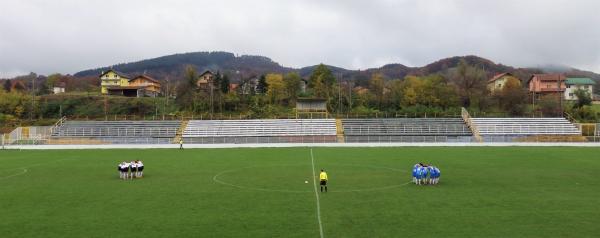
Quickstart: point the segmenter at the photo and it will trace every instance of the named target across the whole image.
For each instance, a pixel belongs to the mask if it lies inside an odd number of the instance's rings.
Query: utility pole
[[[170,97],[169,86],[169,78],[168,76],[166,77],[167,85],[165,95],[165,99],[163,103],[163,107],[162,120],[165,120],[165,115],[166,109],[168,105],[169,95]]]
[[[559,112],[560,116],[564,116],[562,105],[562,98],[563,98],[561,94],[561,76],[559,73],[557,76],[557,87],[558,85],[557,91],[559,103]]]
[[[33,117],[35,105],[35,80],[37,76],[33,78],[32,79],[32,101],[30,115],[30,120],[33,120]]]
[[[338,102],[339,106],[338,113],[339,115],[342,111],[342,100],[341,95],[342,79],[342,73],[339,73],[338,76]]]
[[[210,101],[211,109],[210,107],[211,116],[211,120],[214,112],[214,107],[213,102],[214,104],[213,97],[214,86],[212,82],[209,82],[210,90]]]
[[[352,92],[353,84],[350,83],[352,82],[348,82],[349,93],[348,102],[349,102],[348,113],[350,113],[352,109]]]

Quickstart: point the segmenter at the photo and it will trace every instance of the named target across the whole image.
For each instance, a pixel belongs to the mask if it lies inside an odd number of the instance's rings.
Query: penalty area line
[[[314,190],[316,198],[317,213],[317,217],[319,226],[320,237],[323,238],[324,238],[323,228],[321,219],[320,208],[320,200],[318,191],[317,186],[316,176],[314,160],[313,151],[312,147],[310,150],[311,160],[312,167],[313,179]]]

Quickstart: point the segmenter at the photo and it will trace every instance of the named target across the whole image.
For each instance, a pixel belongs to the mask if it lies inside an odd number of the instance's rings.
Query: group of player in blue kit
[[[434,185],[438,184],[441,173],[440,169],[434,166],[421,163],[416,163],[418,164],[415,164],[412,171],[413,181],[416,185]]]

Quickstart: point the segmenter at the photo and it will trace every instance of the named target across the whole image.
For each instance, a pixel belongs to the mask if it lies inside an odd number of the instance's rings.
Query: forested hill
[[[255,75],[266,73],[286,73],[294,69],[284,67],[266,57],[245,55],[241,56],[236,56],[232,53],[224,52],[196,52],[192,53],[176,54],[129,63],[124,63],[111,66],[87,70],[76,73],[75,76],[80,77],[98,75],[102,72],[112,68],[112,69],[126,73],[133,74],[140,74],[145,72],[150,75],[160,78],[167,76],[177,77],[181,75],[185,66],[190,65],[194,66],[199,70],[209,70],[226,72],[231,73],[238,73],[244,76]]]
[[[181,78],[185,65],[191,65],[196,67],[198,71],[210,70],[223,72],[232,75],[234,80],[269,73],[286,73],[292,71],[298,71],[302,77],[308,77],[317,65],[296,69],[283,66],[267,57],[246,55],[238,56],[228,52],[194,52],[188,53],[171,55],[129,63],[124,63],[111,66],[87,70],[76,73],[76,77],[95,76],[111,68],[125,73],[134,74],[146,73],[159,79],[164,79],[168,77],[175,80]],[[347,79],[363,79],[368,78],[375,73],[382,73],[385,78],[394,79],[403,78],[408,75],[425,75],[437,73],[444,73],[453,68],[463,59],[470,64],[482,68],[491,76],[498,73],[512,72],[525,81],[532,73],[541,73],[555,70],[549,69],[527,68],[517,68],[496,63],[490,60],[476,56],[456,56],[443,59],[421,67],[410,67],[400,64],[390,64],[377,68],[362,70],[350,70],[333,66],[328,66],[336,76],[340,75]],[[570,76],[578,76],[589,77],[600,82],[600,75],[592,72],[568,68],[565,68],[559,71]]]

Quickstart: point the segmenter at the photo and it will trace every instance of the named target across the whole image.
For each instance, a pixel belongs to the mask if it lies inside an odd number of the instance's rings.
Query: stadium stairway
[[[29,139],[29,134],[30,132],[29,127],[22,127],[22,133],[21,131],[22,136],[21,140],[22,139],[24,140]]]
[[[182,136],[185,130],[186,129],[189,122],[189,120],[182,120],[180,126],[177,131],[172,143],[177,144],[182,138]]]
[[[336,124],[337,142],[339,143],[343,143],[345,142],[344,131],[342,121],[341,119],[336,119]]]

